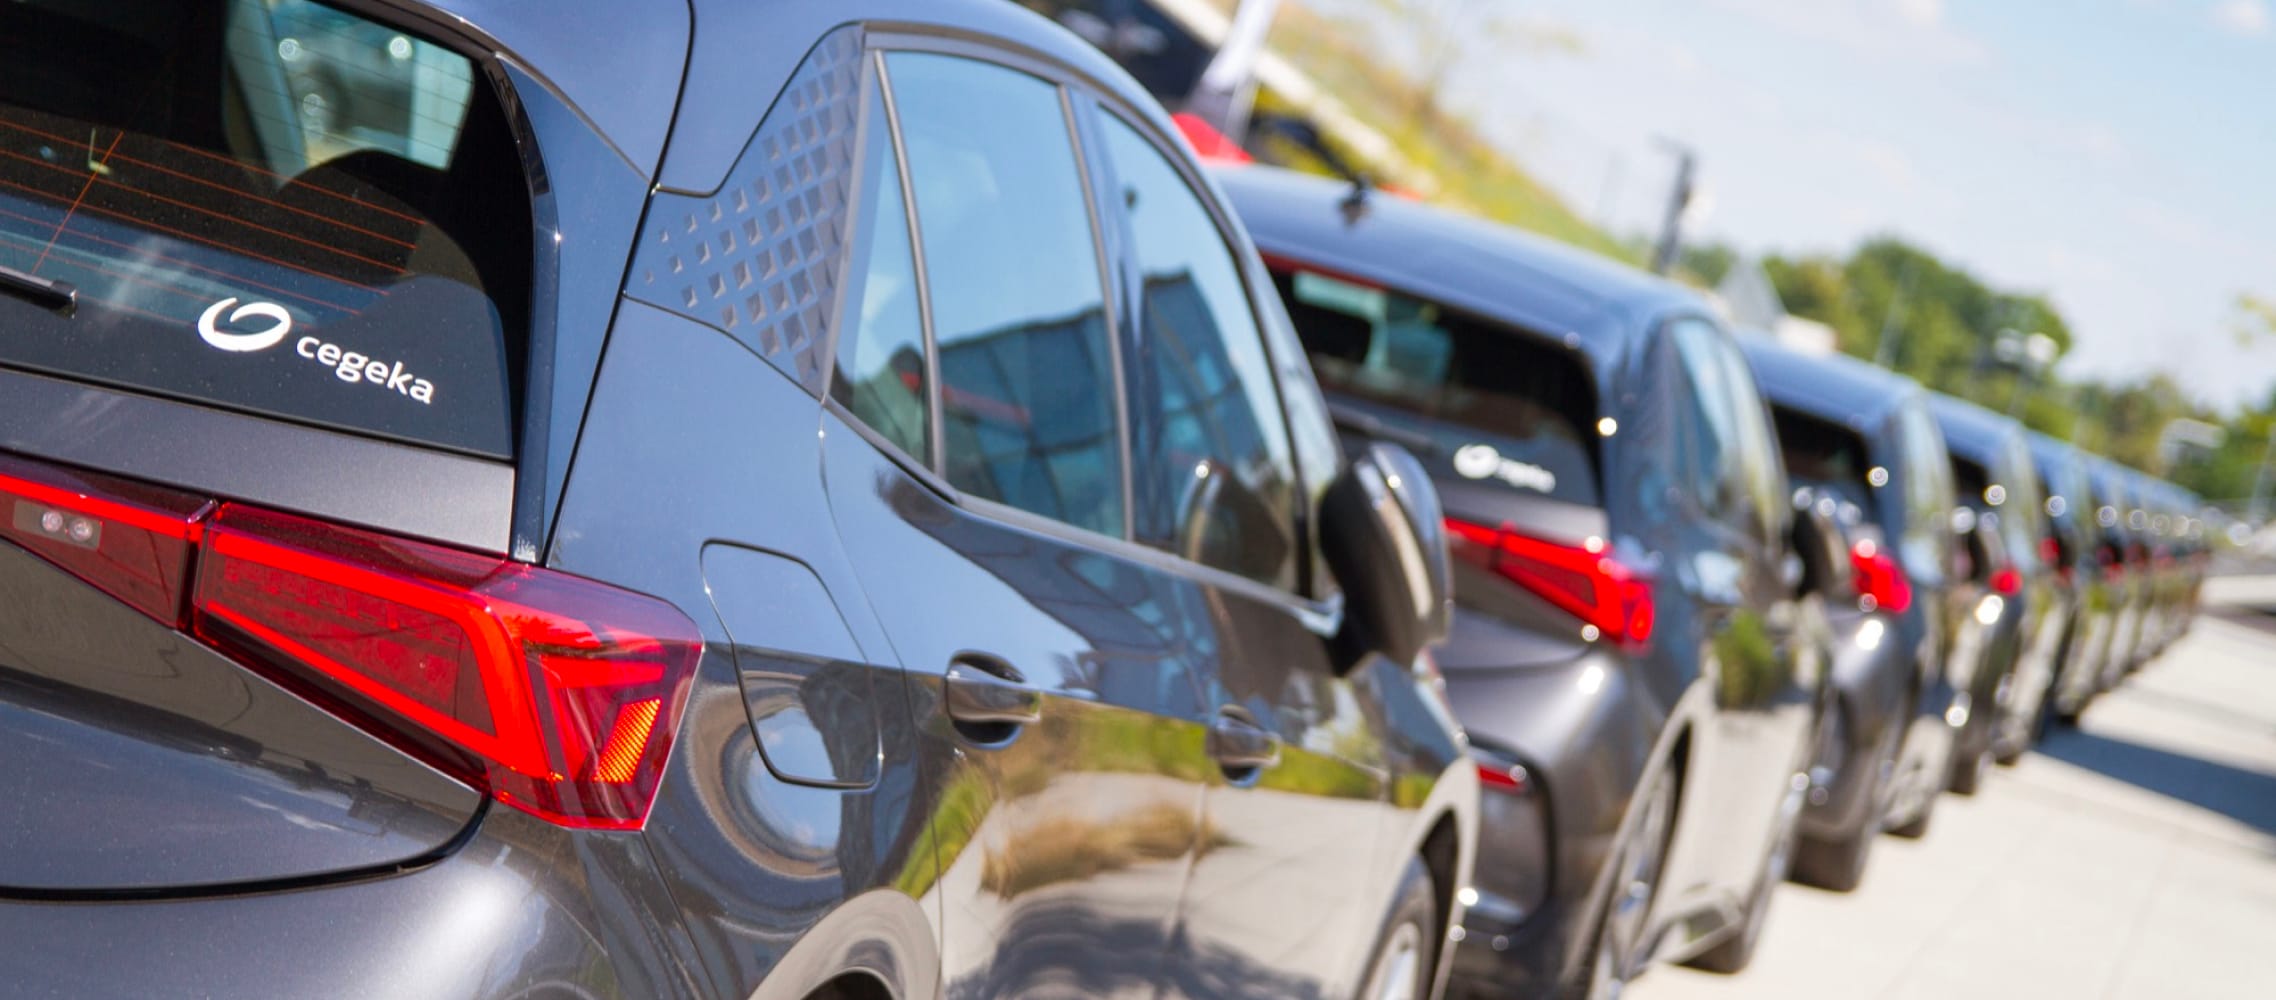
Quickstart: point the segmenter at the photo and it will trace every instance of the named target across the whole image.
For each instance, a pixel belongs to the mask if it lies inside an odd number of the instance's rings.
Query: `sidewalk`
[[[1882,1000],[2088,998],[2092,1000],[2265,1000],[2276,995],[2276,634],[2207,615],[2186,639],[2090,710],[2080,731],[2059,731],[2016,768],[2000,771],[1978,799],[1944,797],[1925,841],[1880,840],[1864,887],[1848,896],[1791,886],[1781,889],[1752,970],[1724,978],[1677,968],[1656,968],[1626,994],[1632,1000],[1835,997]]]

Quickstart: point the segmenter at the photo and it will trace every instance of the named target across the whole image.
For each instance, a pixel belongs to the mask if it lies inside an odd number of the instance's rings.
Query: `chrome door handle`
[[[1026,684],[1019,674],[1000,659],[983,655],[965,654],[958,657],[943,675],[944,707],[947,715],[955,722],[968,725],[1001,727],[1031,724],[1040,720],[1043,700],[1041,693]]]
[[[1254,773],[1275,766],[1280,760],[1281,740],[1268,730],[1239,716],[1227,714],[1218,717],[1208,728],[1206,740],[1208,754],[1229,773],[1240,772]]]

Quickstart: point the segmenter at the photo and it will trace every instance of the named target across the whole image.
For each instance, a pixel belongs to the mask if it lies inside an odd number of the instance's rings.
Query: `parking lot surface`
[[[1730,978],[1665,966],[1651,971],[1626,994],[1632,1000],[1847,998],[1882,1000],[2014,1000],[2018,998],[2276,998],[2276,620],[2244,605],[2276,606],[2276,579],[2211,581],[2206,612],[2189,635],[2090,709],[2078,730],[2059,729],[2014,768],[2000,770],[1979,798],[1945,797],[1927,837],[1917,843],[1883,837],[1861,890],[1845,896],[1791,885],[1782,888],[1751,971]]]

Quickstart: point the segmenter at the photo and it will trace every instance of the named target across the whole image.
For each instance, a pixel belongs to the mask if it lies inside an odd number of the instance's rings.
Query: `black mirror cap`
[[[1799,588],[1800,593],[1815,593],[1832,598],[1850,596],[1854,591],[1853,570],[1849,560],[1849,544],[1847,536],[1829,511],[1831,504],[1816,502],[1810,490],[1798,492],[1790,535],[1792,553],[1800,560],[1803,572]]]
[[[1418,459],[1396,444],[1374,442],[1355,455],[1325,494],[1319,511],[1322,553],[1345,594],[1344,620],[1338,639],[1341,662],[1348,670],[1375,652],[1402,664],[1412,664],[1423,650],[1447,637],[1451,624],[1451,573],[1443,515],[1433,483]]]

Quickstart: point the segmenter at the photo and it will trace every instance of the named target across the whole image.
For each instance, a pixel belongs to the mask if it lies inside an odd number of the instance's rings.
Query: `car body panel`
[[[1780,574],[1785,535],[1760,540],[1733,526],[1705,524],[1665,475],[1686,461],[1672,437],[1680,416],[1669,402],[1675,360],[1662,332],[1670,323],[1699,322],[1717,343],[1727,339],[1689,293],[1625,268],[1500,227],[1372,194],[1357,209],[1344,204],[1349,187],[1254,166],[1217,172],[1268,264],[1392,290],[1493,322],[1576,360],[1596,399],[1585,428],[1595,434],[1603,506],[1565,502],[1470,481],[1395,412],[1330,393],[1347,443],[1417,438],[1449,516],[1487,525],[1507,522],[1569,545],[1592,539],[1628,564],[1648,567],[1656,599],[1651,643],[1638,651],[1584,639],[1578,622],[1525,593],[1481,590],[1511,585],[1458,559],[1454,632],[1440,653],[1456,712],[1483,745],[1501,748],[1535,776],[1548,801],[1549,898],[1517,923],[1483,911],[1468,925],[1456,961],[1456,991],[1550,988],[1575,976],[1608,888],[1610,847],[1633,826],[1629,798],[1647,774],[1680,767],[1685,790],[1652,935],[1665,958],[1694,954],[1734,931],[1781,830],[1782,804],[1806,766],[1825,667],[1800,638],[1823,609],[1793,598]],[[1481,873],[1481,898],[1527,893]]]

